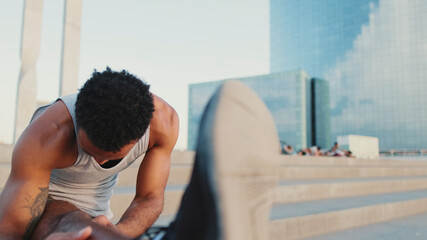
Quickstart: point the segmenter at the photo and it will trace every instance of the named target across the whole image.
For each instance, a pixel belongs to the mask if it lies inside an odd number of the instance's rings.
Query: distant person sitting
[[[346,157],[355,157],[351,154],[353,153],[349,150],[347,151],[348,150],[343,150],[345,154]]]
[[[313,146],[309,148],[303,148],[299,150],[297,154],[301,156],[321,156],[322,154],[322,153],[319,147],[315,146]]]
[[[320,147],[316,146],[313,146],[308,149],[311,156],[321,156],[322,154],[321,155]]]
[[[337,142],[335,142],[333,146],[329,151],[329,153],[334,153],[338,150],[339,146]],[[334,154],[329,154],[332,155]]]
[[[289,155],[293,155],[295,154],[294,151],[293,147],[290,145],[285,144],[282,149],[282,154]]]
[[[339,157],[342,156],[349,157],[353,157],[352,152],[349,150],[347,150],[340,148],[338,143],[336,141],[333,146],[328,153],[329,156],[335,156]]]

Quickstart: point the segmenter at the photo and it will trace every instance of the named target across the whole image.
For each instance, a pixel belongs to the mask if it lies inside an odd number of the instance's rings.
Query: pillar
[[[82,0],[65,0],[65,7],[63,31],[63,38],[62,55],[60,84],[59,95],[62,96],[77,92],[78,86],[79,57],[80,45],[81,14],[82,6]]]
[[[37,105],[37,89],[36,66],[37,60],[40,52],[41,32],[42,22],[43,0],[25,0],[24,7],[21,46],[20,54],[21,60],[21,64],[18,82],[16,103],[15,120],[15,129],[13,142],[15,142],[27,126]]]

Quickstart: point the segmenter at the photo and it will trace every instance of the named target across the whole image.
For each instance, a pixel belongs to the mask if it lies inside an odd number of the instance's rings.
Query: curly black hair
[[[112,152],[118,151],[125,145],[142,137],[147,129],[154,112],[154,107],[152,94],[149,91],[150,86],[137,77],[124,70],[120,72],[112,71],[108,66],[104,72],[94,71],[91,77],[83,86],[79,91],[75,107],[77,126],[85,131],[88,137],[95,146],[105,151]]]

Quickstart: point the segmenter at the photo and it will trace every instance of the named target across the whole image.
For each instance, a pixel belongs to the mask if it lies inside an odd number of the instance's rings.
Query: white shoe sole
[[[279,166],[280,146],[274,121],[266,106],[254,91],[237,81],[228,81],[219,89],[216,109],[213,116],[211,139],[214,160],[213,165],[214,169],[213,173],[218,201],[221,223],[221,232],[222,239],[233,240],[242,240],[269,239],[269,232],[268,223],[275,190],[279,177]]]

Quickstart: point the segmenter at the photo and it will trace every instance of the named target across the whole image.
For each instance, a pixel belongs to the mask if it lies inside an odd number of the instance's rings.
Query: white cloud
[[[353,129],[368,129],[373,124],[375,128],[384,130],[398,128],[412,129],[414,123],[418,124],[418,130],[427,131],[427,97],[424,92],[427,88],[427,13],[427,2],[420,0],[409,1],[389,0],[381,0],[377,8],[372,6],[368,24],[362,27],[361,33],[354,41],[352,49],[347,52],[343,62],[337,62],[334,67],[326,71],[325,78],[330,81],[331,91],[331,108],[336,107],[345,95],[352,94],[351,101],[340,115],[332,117],[332,129],[345,121],[351,121]]]

